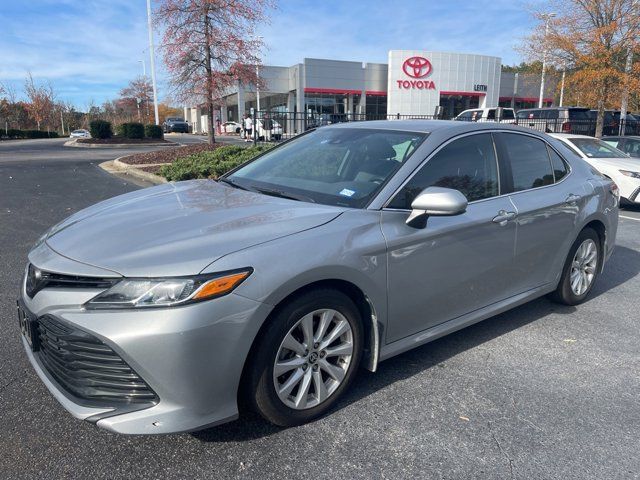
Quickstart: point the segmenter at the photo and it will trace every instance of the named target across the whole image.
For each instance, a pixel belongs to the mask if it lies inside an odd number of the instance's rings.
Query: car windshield
[[[347,128],[331,129],[323,128],[298,137],[272,150],[227,176],[226,180],[246,189],[329,205],[364,208],[382,186],[410,156],[428,134],[424,133],[361,128]]]
[[[570,141],[586,156],[590,158],[624,158],[628,157],[624,153],[600,140],[593,138],[570,138]]]

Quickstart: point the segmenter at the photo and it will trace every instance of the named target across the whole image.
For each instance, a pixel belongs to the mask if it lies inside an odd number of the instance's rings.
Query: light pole
[[[566,67],[564,67],[562,72],[561,83],[561,89],[560,93],[559,106],[562,107],[563,105],[564,91],[565,83]]]
[[[259,112],[260,110],[260,100],[259,79],[259,64],[256,64],[256,111]],[[254,36],[253,39],[261,42],[264,38],[261,36]]]
[[[621,109],[618,135],[624,136],[626,129],[626,122],[629,94],[629,88],[628,81],[632,69],[633,55],[633,50],[631,44],[627,48],[627,55],[625,67],[625,83],[621,103]],[[637,0],[632,1],[632,8],[635,9],[638,3]]]
[[[543,53],[542,69],[540,89],[539,97],[538,108],[542,108],[544,96],[545,76],[546,67],[547,49],[546,45],[549,32],[549,20],[557,15],[554,13],[549,13],[541,15],[545,22],[545,32],[544,41],[545,43]]]
[[[155,118],[155,124],[159,125],[158,103],[157,98],[156,78],[155,71],[154,47],[153,44],[153,34],[151,14],[151,0],[147,0],[147,13],[148,33],[149,39],[150,57],[151,73],[153,89],[154,110]]]
[[[144,58],[143,60],[141,60],[138,62],[142,64],[143,72],[143,77],[146,77],[146,66]]]
[[[259,65],[256,65],[256,102],[257,110],[259,113],[260,109],[260,93],[258,84],[259,82]]]

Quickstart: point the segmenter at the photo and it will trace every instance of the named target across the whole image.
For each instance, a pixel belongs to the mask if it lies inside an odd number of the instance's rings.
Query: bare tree
[[[25,81],[25,92],[29,100],[27,107],[29,114],[36,123],[39,131],[42,122],[46,122],[49,129],[54,108],[55,100],[55,95],[52,87],[50,83],[46,82],[42,84],[37,84],[34,80],[30,71]]]
[[[120,92],[121,100],[129,99],[133,101],[133,105],[137,112],[138,120],[141,121],[144,115],[144,123],[154,123],[151,120],[151,111],[150,107],[153,102],[153,87],[151,81],[145,76],[138,76],[133,80],[124,88]]]
[[[261,41],[253,36],[257,23],[266,21],[266,10],[273,5],[271,0],[160,0],[156,15],[157,22],[164,28],[162,51],[176,98],[184,102],[205,103],[208,111],[208,133],[209,143],[214,143],[214,113],[222,95],[236,83],[257,84],[256,66],[260,61],[257,55],[262,45]]]

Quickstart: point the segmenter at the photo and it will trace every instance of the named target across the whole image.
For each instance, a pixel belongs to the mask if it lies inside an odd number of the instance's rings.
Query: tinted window
[[[487,119],[491,119],[491,120],[495,119],[495,114],[496,110],[494,109],[489,109],[487,113]]]
[[[585,155],[590,158],[627,158],[624,153],[600,140],[593,138],[584,138],[577,137],[568,139]]]
[[[568,167],[564,161],[554,150],[547,146],[551,162],[553,168],[554,178],[556,182],[560,181],[568,172]]]
[[[498,176],[494,145],[490,134],[479,134],[461,138],[450,143],[432,157],[409,181],[401,191],[392,201],[389,206],[393,208],[409,209],[412,202],[421,191],[430,186],[436,186],[456,189],[462,192],[470,202],[498,195]]]
[[[588,120],[590,117],[589,112],[588,110],[576,109],[570,109],[569,111],[568,109],[569,119],[574,120]]]
[[[640,157],[640,141],[631,139],[626,139],[626,140],[623,146],[623,151],[634,157]]]
[[[508,109],[504,109],[506,110],[503,110],[503,114],[502,118],[504,119],[508,119],[510,120],[515,118],[513,110]]]
[[[323,128],[296,138],[264,154],[254,161],[242,167],[226,178],[250,190],[265,190],[319,203],[352,207],[364,207],[401,165],[415,150],[427,134],[421,133],[360,128]]]
[[[520,191],[552,184],[554,180],[546,145],[542,140],[523,135],[507,133],[499,134],[506,153],[510,160],[513,179],[513,183],[514,191]]]

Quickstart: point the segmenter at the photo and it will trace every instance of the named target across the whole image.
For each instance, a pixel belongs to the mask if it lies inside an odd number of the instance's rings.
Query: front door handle
[[[569,194],[565,200],[565,203],[570,204],[575,204],[579,199],[580,201],[581,197],[580,195],[573,194]]]
[[[515,218],[517,214],[515,212],[503,210],[500,210],[497,216],[492,219],[493,222],[501,225],[505,225],[508,221]]]

